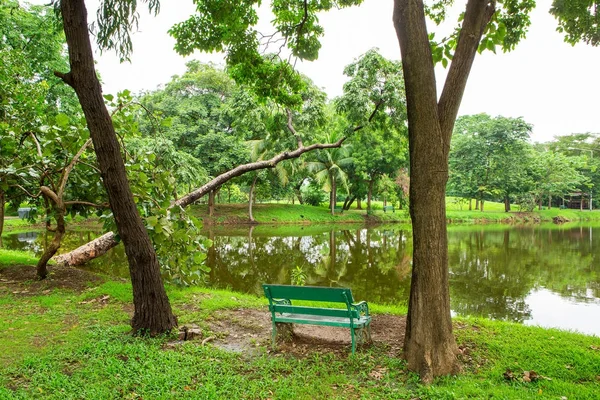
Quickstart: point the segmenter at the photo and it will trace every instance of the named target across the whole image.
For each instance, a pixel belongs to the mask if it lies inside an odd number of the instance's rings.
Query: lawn
[[[201,339],[179,343],[174,335],[152,338],[130,336],[128,323],[132,310],[131,285],[123,280],[116,281],[87,273],[76,277],[78,284],[68,288],[61,284],[61,270],[57,269],[47,282],[14,278],[33,273],[33,267],[0,266],[0,399],[280,399],[338,399],[353,398],[376,399],[562,399],[597,399],[600,392],[600,338],[573,333],[478,319],[454,319],[455,333],[461,352],[462,372],[458,375],[438,379],[430,386],[421,386],[417,376],[407,370],[400,351],[382,340],[350,357],[348,348],[331,352],[327,346],[311,345],[306,353],[298,354],[293,343],[274,352],[269,349],[269,325],[251,340],[254,349],[238,349],[226,346],[245,335],[230,329],[234,321],[252,329],[257,322],[248,317],[240,321],[231,316],[247,310],[268,319],[265,299],[229,291],[167,286],[170,299],[181,326],[197,324],[204,331]],[[374,318],[392,315],[401,320],[406,307],[379,306],[372,304]],[[526,372],[534,371],[539,377],[530,382],[524,379]]]

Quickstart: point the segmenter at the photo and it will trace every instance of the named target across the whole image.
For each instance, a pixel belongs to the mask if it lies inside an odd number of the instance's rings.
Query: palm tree
[[[344,168],[350,166],[353,160],[350,154],[350,145],[343,145],[339,148],[327,149],[318,150],[314,155],[314,160],[307,163],[308,169],[315,174],[315,179],[323,185],[323,190],[330,192],[330,209],[333,216],[336,203],[337,187],[339,181],[348,192],[348,178]],[[340,138],[341,132],[331,131],[324,136],[328,143],[332,143],[336,141]]]

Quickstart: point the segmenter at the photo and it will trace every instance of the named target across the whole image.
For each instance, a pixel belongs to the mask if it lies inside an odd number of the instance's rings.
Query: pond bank
[[[53,399],[76,398],[233,398],[273,399],[286,398],[495,398],[518,399],[560,398],[595,399],[600,388],[600,338],[561,331],[479,319],[454,319],[455,334],[461,353],[459,357],[463,370],[458,376],[439,379],[429,386],[421,386],[416,376],[406,370],[400,347],[404,308],[373,306],[375,344],[350,357],[346,344],[307,338],[311,333],[302,332],[304,338],[281,346],[273,353],[268,346],[270,330],[265,299],[230,291],[166,286],[181,327],[197,325],[202,332],[199,339],[180,343],[175,337],[143,338],[128,335],[132,306],[131,286],[127,281],[87,274],[68,277],[83,284],[61,287],[51,280],[63,276],[57,269],[49,282],[32,282],[25,274],[5,276],[6,267],[0,267],[0,347],[5,350],[0,355],[0,399],[38,398]],[[33,269],[33,266],[13,266],[9,268]],[[538,378],[529,379],[534,370]]]
[[[336,224],[359,223],[367,224],[388,223],[411,223],[410,216],[407,210],[385,211],[380,209],[374,210],[369,214],[364,210],[351,209],[332,216],[327,208],[304,205],[278,204],[271,203],[269,204],[256,204],[253,208],[253,214],[257,225],[266,224],[276,225],[297,224]],[[496,223],[505,223],[509,224],[526,223],[555,222],[559,223],[568,222],[600,220],[600,211],[585,211],[555,208],[530,212],[476,211],[447,210],[447,223],[473,223],[477,224]],[[250,224],[248,213],[247,204],[216,204],[214,217],[208,217],[208,207],[204,205],[190,206],[191,213],[202,220],[207,225],[235,225]]]

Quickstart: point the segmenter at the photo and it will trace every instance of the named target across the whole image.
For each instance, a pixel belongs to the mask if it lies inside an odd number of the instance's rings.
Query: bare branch
[[[40,196],[41,192],[38,192],[35,196],[22,186],[18,184],[13,184],[15,185],[10,185],[11,187],[15,187],[21,190],[29,196],[29,197],[36,198]]]
[[[64,194],[65,187],[69,176],[75,165],[81,156],[88,146],[92,143],[92,139],[90,137],[82,146],[65,169],[63,172],[61,179],[60,184],[58,191],[58,195],[61,199]]]
[[[343,137],[336,142],[329,144],[313,144],[305,147],[301,147],[293,151],[287,151],[280,153],[268,160],[254,162],[241,165],[216,177],[201,187],[186,195],[172,203],[171,207],[178,206],[183,207],[187,206],[223,184],[233,178],[248,172],[262,169],[273,168],[280,162],[286,160],[296,158],[307,152],[318,149],[339,148],[347,138]]]
[[[84,205],[97,208],[108,208],[109,204],[108,203],[100,204],[96,204],[91,202],[83,201],[68,201],[64,202],[65,207],[66,206],[79,205]]]
[[[60,199],[57,195],[53,190],[46,186],[41,186],[40,189],[41,193],[51,200],[58,206],[59,202],[60,204]]]

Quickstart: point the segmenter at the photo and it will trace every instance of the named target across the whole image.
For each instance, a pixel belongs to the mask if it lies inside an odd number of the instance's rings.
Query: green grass
[[[410,217],[407,210],[398,210],[394,213],[390,212],[385,213],[380,209],[381,204],[374,203],[375,209],[368,217],[366,210],[351,209],[340,214],[332,215],[325,206],[317,207],[305,205],[296,205],[276,203],[258,204],[254,206],[254,216],[259,225],[255,230],[260,234],[260,225],[274,225],[342,224],[355,223],[359,224],[370,223],[410,223]],[[534,211],[530,213],[523,213],[516,211],[504,212],[504,203],[485,202],[485,207],[483,212],[476,210],[469,211],[465,205],[461,211],[450,196],[447,200],[447,220],[451,223],[457,222],[464,223],[506,223],[539,222],[552,222],[553,218],[560,216],[570,221],[583,221],[600,220],[600,209],[594,212],[554,208],[549,210]],[[241,224],[249,223],[247,204],[217,204],[214,218],[207,217],[207,205],[191,206],[192,213],[201,218],[206,222],[218,225]]]
[[[7,265],[35,265],[39,259],[31,253],[23,251],[12,250],[8,250],[0,248],[0,266]]]
[[[259,348],[256,355],[233,353],[194,341],[166,348],[169,337],[147,338],[128,336],[132,297],[130,284],[122,281],[108,281],[79,293],[55,290],[44,295],[18,296],[0,288],[0,398],[5,399],[227,399],[335,399],[354,398],[377,399],[559,399],[563,396],[569,399],[597,399],[600,387],[600,338],[572,333],[478,319],[455,319],[455,333],[458,343],[468,349],[467,362],[461,375],[437,379],[431,386],[421,386],[416,376],[407,370],[403,359],[389,356],[381,345],[359,351],[355,357],[314,353],[304,357],[268,353],[266,348]],[[203,321],[219,310],[266,307],[266,300],[255,296],[220,290],[168,286],[167,290],[181,325],[195,323],[204,326]],[[545,378],[536,382],[506,381],[502,375],[508,367],[519,377],[526,370],[534,370]],[[382,307],[371,305],[373,313],[404,313],[406,307]],[[110,296],[107,304],[89,301],[102,296]]]

